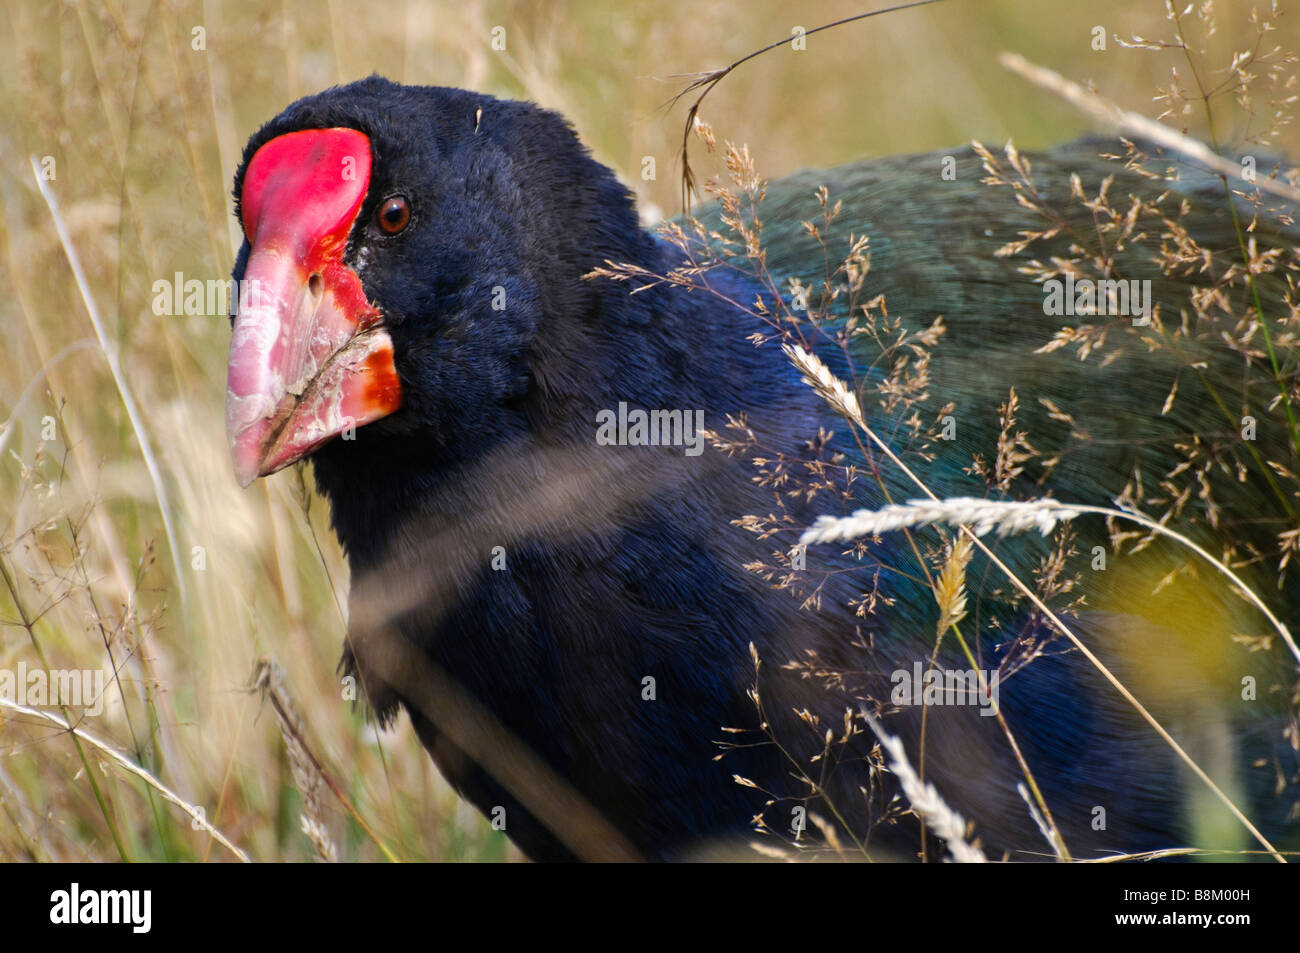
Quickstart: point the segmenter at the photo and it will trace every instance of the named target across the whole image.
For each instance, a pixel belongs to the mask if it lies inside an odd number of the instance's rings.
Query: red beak
[[[285,134],[261,146],[248,165],[242,188],[241,215],[251,249],[241,287],[228,368],[227,427],[237,480],[243,487],[302,458],[327,441],[398,410],[403,399],[393,360],[393,347],[379,311],[367,301],[358,275],[343,262],[347,239],[370,185],[369,138],[353,129],[335,128]]]

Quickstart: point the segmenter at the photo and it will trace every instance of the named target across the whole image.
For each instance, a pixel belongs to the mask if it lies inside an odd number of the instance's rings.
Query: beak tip
[[[247,463],[236,460],[234,466],[234,474],[236,481],[240,487],[246,489],[260,476],[259,472],[260,468],[254,463],[250,465]]]
[[[263,436],[260,432],[248,432],[259,428],[250,428],[233,436],[231,442],[231,457],[235,479],[241,488],[247,488],[266,472],[265,465],[265,452]]]

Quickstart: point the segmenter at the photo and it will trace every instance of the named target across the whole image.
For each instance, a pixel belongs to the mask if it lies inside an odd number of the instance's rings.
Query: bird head
[[[403,86],[374,77],[297,101],[251,137],[235,178],[234,197],[245,240],[233,273],[239,284],[228,372],[227,427],[237,479],[245,486],[329,445],[331,454],[355,435],[382,429],[389,443],[452,446],[472,433],[480,442],[528,428],[527,394],[534,388],[530,354],[549,315],[558,321],[591,311],[588,284],[580,276],[606,257],[619,256],[622,236],[638,234],[633,200],[610,171],[593,160],[562,117],[535,106],[454,89]]]

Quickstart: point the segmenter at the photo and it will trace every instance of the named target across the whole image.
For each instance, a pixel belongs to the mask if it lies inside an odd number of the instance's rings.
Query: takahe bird
[[[1041,819],[1073,858],[1184,847],[1258,851],[1297,848],[1295,664],[1288,646],[1209,564],[1169,539],[1112,539],[1102,518],[1081,516],[1052,536],[985,537],[1222,791],[1217,795],[1089,659],[979,551],[968,559],[951,528],[922,528],[797,549],[800,534],[818,518],[923,496],[909,476],[824,401],[780,346],[801,340],[833,376],[854,381],[868,425],[937,496],[1110,505],[1120,496],[1225,554],[1287,625],[1300,621],[1295,573],[1277,578],[1280,534],[1296,527],[1295,448],[1256,324],[1227,316],[1246,312],[1241,251],[1222,179],[1173,159],[1116,161],[1121,144],[1087,139],[1041,155],[981,158],[968,148],[801,173],[766,187],[759,250],[724,241],[743,210],[726,200],[672,240],[642,228],[632,195],[553,111],[456,89],[405,87],[374,77],[299,100],[251,136],[233,186],[245,238],[233,275],[244,282],[229,359],[228,428],[241,484],[307,457],[353,572],[344,667],[383,721],[403,708],[446,778],[534,859],[699,857],[758,837],[777,850],[823,849],[893,858],[940,857],[873,730],[901,738],[908,762],[968,824],[961,836],[994,858],[1051,858]],[[1050,274],[1149,280],[1150,308],[1134,317],[1049,315],[1044,280]],[[986,674],[968,697],[922,695],[930,671]],[[1281,260],[1256,275],[1270,321],[1286,315]],[[1251,240],[1293,249],[1300,228],[1260,213]],[[834,284],[862,292],[832,300],[819,330],[788,298],[810,308]],[[831,274],[851,239],[868,238],[850,271]],[[1295,369],[1293,344],[1273,330],[1282,375]],[[916,674],[915,697],[897,691]]]

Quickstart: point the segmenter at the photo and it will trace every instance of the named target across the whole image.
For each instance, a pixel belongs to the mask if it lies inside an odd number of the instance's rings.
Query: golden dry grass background
[[[405,723],[379,737],[341,696],[337,672],[348,578],[324,509],[295,470],[239,490],[230,470],[223,425],[228,324],[224,316],[158,316],[151,307],[155,280],[228,277],[238,231],[230,215],[229,183],[246,137],[294,98],[376,72],[402,82],[466,86],[502,96],[528,98],[566,113],[599,158],[666,215],[677,211],[677,155],[684,109],[661,108],[684,81],[667,77],[719,67],[768,42],[871,7],[852,3],[727,2],[583,3],[37,3],[0,4],[0,60],[4,294],[0,296],[0,623],[0,666],[119,670],[102,715],[82,723],[162,779],[256,860],[298,860],[316,853],[300,826],[301,799],[277,718],[246,685],[258,657],[278,661],[312,748],[374,834],[369,834],[327,793],[321,819],[346,860],[415,859],[504,859],[518,855],[441,781]],[[1155,116],[1152,97],[1178,61],[1172,53],[1120,48],[1113,35],[1168,36],[1159,0],[1088,3],[953,0],[940,6],[894,14],[811,37],[802,53],[784,47],[736,71],[707,101],[702,113],[722,137],[747,142],[767,177],[872,155],[1014,139],[1021,149],[1049,145],[1089,128],[1061,102],[1005,72],[995,58],[1008,49],[1086,83],[1127,108]],[[0,860],[231,859],[188,816],[48,723],[0,711]],[[133,426],[32,173],[29,158],[52,157],[54,194],[141,422]],[[1209,47],[1216,68],[1255,42],[1246,3],[1224,7]],[[1300,156],[1300,129],[1286,128],[1277,150]],[[1248,130],[1241,119],[1218,134],[1226,145],[1240,145]],[[1295,49],[1300,25],[1292,13],[1277,41]],[[150,478],[141,437],[156,459],[161,483]],[[644,156],[656,157],[657,179],[641,180]],[[172,522],[175,551],[165,532],[159,484]],[[496,26],[505,27],[506,51],[489,47]],[[1108,37],[1105,52],[1091,48],[1098,25]]]

